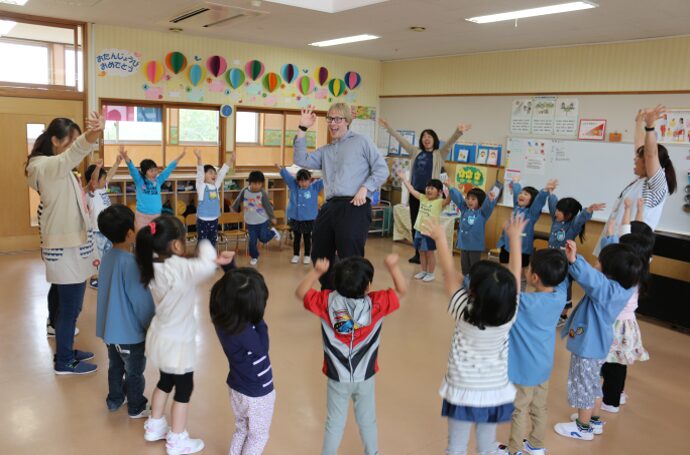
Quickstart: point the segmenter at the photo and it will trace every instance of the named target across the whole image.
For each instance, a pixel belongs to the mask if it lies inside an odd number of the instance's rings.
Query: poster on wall
[[[511,134],[529,134],[532,129],[532,104],[533,102],[531,98],[513,99],[511,115]]]
[[[127,50],[113,49],[106,49],[96,55],[96,66],[99,76],[112,76],[127,77],[139,72],[141,64],[141,55],[137,52],[131,52]]]
[[[662,143],[690,144],[690,109],[681,110],[675,109],[668,109],[664,116],[655,123],[658,141]]]
[[[586,140],[603,141],[605,137],[606,127],[607,121],[604,119],[581,119],[579,123],[578,140]]]
[[[577,133],[579,112],[579,100],[576,98],[558,98],[556,102],[554,129],[554,135],[561,137],[576,137]]]
[[[350,126],[350,130],[368,137],[374,142],[376,139],[377,126],[376,119],[376,110],[374,107],[360,106],[355,106],[351,106],[352,122]]]
[[[483,190],[486,190],[486,185],[487,167],[470,164],[468,165],[457,165],[455,173],[455,186],[462,192],[466,194],[473,188],[477,187]]]
[[[554,128],[556,104],[556,97],[550,96],[544,97],[536,97],[533,99],[532,120],[532,133],[540,135],[554,135]]]
[[[453,155],[449,159],[449,160],[463,163],[474,162],[477,150],[477,144],[463,143],[455,143],[452,149],[449,153],[449,155]]]
[[[477,148],[476,158],[475,162],[478,164],[485,164],[495,166],[499,166],[501,159],[502,146],[493,144],[479,144]]]

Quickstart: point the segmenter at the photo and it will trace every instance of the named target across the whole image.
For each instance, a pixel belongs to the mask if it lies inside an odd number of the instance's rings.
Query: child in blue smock
[[[312,181],[311,173],[306,169],[300,169],[294,178],[286,168],[276,165],[280,169],[280,174],[289,189],[289,198],[287,210],[287,219],[293,234],[293,256],[291,260],[292,265],[300,262],[301,237],[304,237],[304,251],[303,264],[311,264],[311,236],[315,220],[318,213],[318,195],[324,189],[323,181],[319,179]]]
[[[472,188],[465,199],[457,188],[451,188],[449,192],[452,200],[462,213],[458,229],[456,246],[462,250],[461,261],[461,268],[463,275],[468,275],[472,266],[481,260],[481,255],[485,248],[485,229],[486,223],[493,211],[497,201],[496,195],[490,192],[486,201],[487,195],[481,188]]]
[[[127,164],[130,174],[135,183],[136,195],[135,225],[137,232],[143,227],[147,225],[160,215],[162,210],[161,189],[162,186],[176,167],[185,154],[184,151],[179,155],[161,172],[155,162],[150,159],[145,159],[141,161],[139,170],[138,171],[128,156],[127,152],[123,150],[120,154]]]

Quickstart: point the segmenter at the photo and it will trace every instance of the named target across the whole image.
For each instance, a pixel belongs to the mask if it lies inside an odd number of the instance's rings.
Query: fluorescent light
[[[29,1],[27,0],[0,0],[0,3],[5,4],[13,5],[18,6],[23,6]]]
[[[281,4],[292,7],[297,7],[327,13],[336,13],[359,8],[370,5],[384,2],[389,0],[265,0],[271,3]]]
[[[576,11],[598,7],[599,5],[595,3],[587,1],[572,2],[548,6],[496,14],[469,18],[465,20],[480,24],[532,17],[553,14]]]
[[[5,20],[0,20],[0,36],[6,35],[8,33],[12,30],[17,23],[13,21]]]
[[[310,43],[310,46],[322,47],[326,47],[357,42],[378,39],[381,37],[373,35],[365,34],[353,36],[340,38],[325,41]]]

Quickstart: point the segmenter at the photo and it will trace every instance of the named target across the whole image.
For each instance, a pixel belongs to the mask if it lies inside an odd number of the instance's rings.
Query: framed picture
[[[605,137],[607,120],[603,119],[580,119],[579,123],[578,140],[584,140],[603,141]]]
[[[449,153],[449,160],[464,163],[472,162],[474,161],[477,149],[477,144],[463,143],[455,143],[453,147]]]

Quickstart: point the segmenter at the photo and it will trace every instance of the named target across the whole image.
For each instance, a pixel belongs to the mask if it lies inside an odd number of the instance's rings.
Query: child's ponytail
[[[148,285],[154,278],[153,259],[154,252],[157,256],[157,262],[161,262],[174,254],[172,249],[173,241],[180,241],[184,246],[186,231],[184,225],[177,217],[164,215],[157,218],[141,229],[137,233],[135,249],[136,258],[141,272],[141,280],[144,285]]]
[[[571,197],[567,197],[561,199],[557,201],[556,209],[563,213],[565,221],[571,221],[581,212],[583,208],[580,202],[575,199]],[[584,243],[585,239],[585,228],[586,224],[584,224],[578,234],[581,243]]]
[[[143,283],[146,287],[154,277],[153,264],[153,250],[154,234],[152,231],[152,225],[155,231],[155,220],[140,229],[136,236],[135,251],[136,258],[140,271],[142,285]]]

